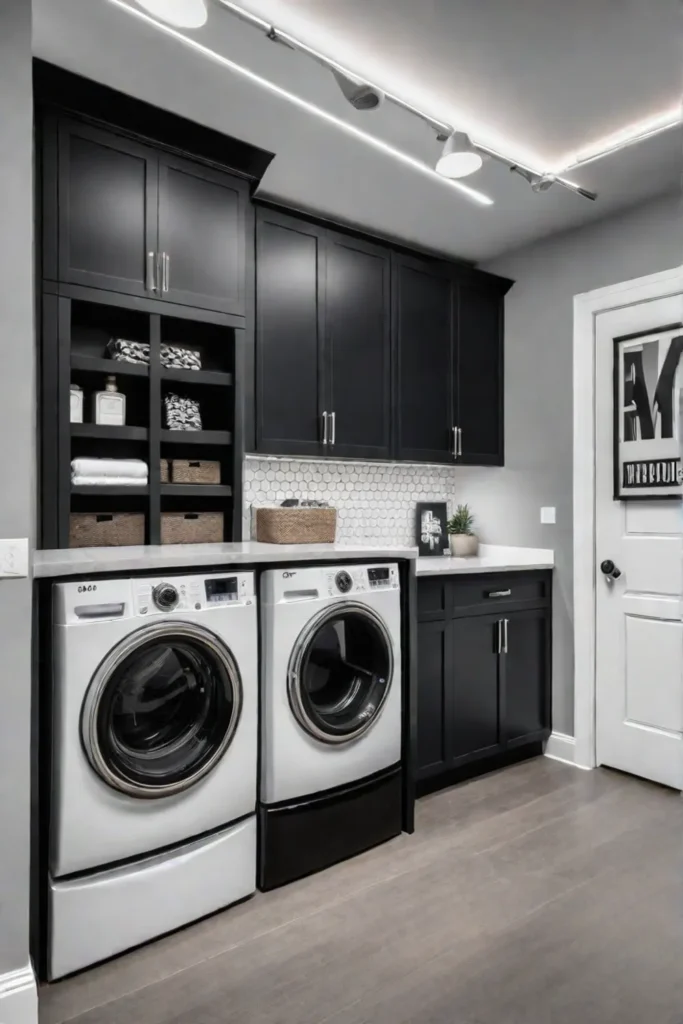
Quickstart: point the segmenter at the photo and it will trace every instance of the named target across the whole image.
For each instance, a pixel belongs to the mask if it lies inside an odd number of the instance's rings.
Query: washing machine
[[[177,928],[253,894],[256,886],[256,815],[258,740],[258,620],[253,573],[226,572],[218,574],[99,580],[58,584],[54,586],[52,756],[48,888],[47,974],[50,979],[59,978]]]
[[[399,834],[402,828],[402,728],[401,599],[398,566],[377,564],[268,570],[262,574],[260,600],[262,631],[259,887],[267,890],[314,872]]]

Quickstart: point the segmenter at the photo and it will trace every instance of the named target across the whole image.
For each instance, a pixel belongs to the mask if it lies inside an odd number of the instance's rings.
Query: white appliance
[[[339,860],[401,831],[402,668],[401,663],[401,597],[398,566],[377,564],[268,570],[263,574],[261,590],[262,643],[261,692],[261,888],[270,888]],[[385,807],[379,816],[370,811],[376,804]]]
[[[230,571],[211,575],[100,580],[57,584],[54,589],[54,674],[51,811],[50,818],[48,975],[53,980],[155,937],[250,895],[255,890],[258,721],[258,622],[253,573]]]

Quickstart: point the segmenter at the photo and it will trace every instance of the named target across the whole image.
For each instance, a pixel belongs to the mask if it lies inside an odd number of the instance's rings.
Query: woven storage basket
[[[70,527],[69,546],[73,548],[82,547],[145,545],[145,516],[141,513],[72,513],[70,517]]]
[[[297,544],[334,543],[336,534],[337,510],[332,508],[306,508],[288,507],[268,508],[255,508],[255,533],[257,541],[278,544]]]
[[[171,479],[173,483],[212,484],[221,484],[221,473],[220,462],[211,460],[192,460],[172,459],[171,464]]]
[[[170,465],[168,459],[162,458],[160,461],[160,483],[168,483],[170,480],[170,474],[169,469]]]
[[[191,513],[187,512],[166,512],[161,514],[161,544],[202,543],[219,543],[223,541],[224,519],[223,513],[214,512]]]

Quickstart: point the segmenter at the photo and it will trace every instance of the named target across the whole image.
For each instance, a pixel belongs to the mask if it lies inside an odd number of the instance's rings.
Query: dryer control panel
[[[399,589],[398,567],[394,565],[383,566],[347,566],[342,569],[334,568],[327,570],[327,595],[332,596],[351,596],[355,593],[367,593],[382,589]]]
[[[140,615],[152,615],[187,610],[199,610],[234,604],[252,604],[254,600],[254,573],[238,573],[227,571],[222,573],[208,576],[194,576],[170,577],[159,580],[140,579],[132,581],[135,595],[136,613]]]

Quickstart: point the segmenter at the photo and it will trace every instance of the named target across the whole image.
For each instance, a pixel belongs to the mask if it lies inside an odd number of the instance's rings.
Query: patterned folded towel
[[[167,428],[171,430],[184,430],[189,431],[202,429],[202,424],[199,403],[193,399],[181,397],[174,393],[170,393],[165,396],[164,400]]]

